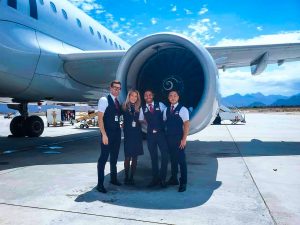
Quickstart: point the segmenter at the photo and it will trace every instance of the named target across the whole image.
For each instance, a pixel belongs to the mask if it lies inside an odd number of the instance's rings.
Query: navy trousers
[[[98,160],[97,168],[98,172],[98,185],[103,185],[104,179],[104,175],[105,165],[107,161],[109,156],[110,156],[110,170],[111,180],[113,180],[117,179],[117,168],[116,166],[118,158],[121,140],[121,131],[118,131],[114,132],[110,132],[106,135],[108,135],[108,140],[109,144],[108,145],[104,145],[101,139],[101,152],[100,156]]]
[[[168,148],[164,133],[162,132],[156,132],[158,133],[151,134],[147,133],[147,141],[148,149],[150,153],[152,166],[152,173],[153,179],[160,179],[163,181],[167,180],[166,179],[168,163]],[[158,146],[161,154],[161,167],[159,171],[158,154]]]
[[[180,183],[185,184],[187,183],[187,166],[186,162],[185,149],[181,149],[179,148],[182,136],[181,135],[179,136],[167,136],[168,149],[169,151],[171,162],[171,169],[172,177],[176,179],[177,179],[178,169],[178,164],[179,164],[181,176],[180,181]]]

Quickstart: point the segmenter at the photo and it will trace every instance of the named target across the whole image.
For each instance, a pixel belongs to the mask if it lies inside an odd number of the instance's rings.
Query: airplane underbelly
[[[34,30],[19,24],[13,22],[5,21],[0,21],[0,96],[5,97],[13,97],[18,94],[24,91],[30,84],[32,80],[37,64],[40,55],[40,51],[38,43],[37,44],[36,34]]]

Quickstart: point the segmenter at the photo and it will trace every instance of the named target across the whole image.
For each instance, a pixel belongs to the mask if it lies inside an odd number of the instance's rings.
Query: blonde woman
[[[128,94],[125,102],[122,108],[123,108],[124,128],[123,126],[124,134],[124,147],[125,159],[124,163],[125,171],[125,179],[124,183],[127,185],[134,185],[134,176],[136,169],[138,156],[143,154],[142,135],[141,126],[139,122],[139,112],[141,104],[140,93],[136,90],[131,90]],[[130,170],[130,176],[128,175]],[[131,160],[131,165],[129,164]]]

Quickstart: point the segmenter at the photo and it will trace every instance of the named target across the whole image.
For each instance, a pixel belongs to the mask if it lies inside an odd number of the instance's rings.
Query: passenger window
[[[90,25],[89,28],[92,35],[94,35],[94,32],[92,27]]]
[[[103,36],[106,43],[107,43],[107,38],[104,34]]]
[[[77,20],[77,24],[81,29],[82,25],[81,22],[77,17],[76,22]]]
[[[56,13],[57,13],[57,10],[55,4],[52,2],[50,2],[51,7],[53,12]]]
[[[98,34],[99,39],[101,39],[101,35],[100,32],[97,31],[97,36]]]
[[[15,9],[17,9],[17,1],[15,0],[7,0],[7,5]]]
[[[62,13],[65,19],[68,19],[68,17],[66,12],[63,8],[62,11]]]
[[[122,48],[119,44],[119,49],[122,50]]]
[[[114,42],[115,47],[117,50],[118,47],[116,42]]]
[[[110,45],[113,45],[112,41],[113,40],[109,39]]]
[[[43,5],[44,5],[44,0],[39,0],[40,4]]]

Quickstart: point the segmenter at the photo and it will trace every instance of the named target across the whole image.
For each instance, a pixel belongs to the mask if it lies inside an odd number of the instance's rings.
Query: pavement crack
[[[102,217],[116,219],[122,220],[139,222],[153,224],[172,225],[174,224],[159,222],[144,220],[130,218],[114,216],[103,215],[101,214],[88,213],[76,211],[66,210],[49,208],[32,206],[23,205],[7,203],[0,202],[0,205],[12,206],[17,207],[28,208],[32,209],[45,210],[58,212],[62,212],[75,214],[91,216]]]

